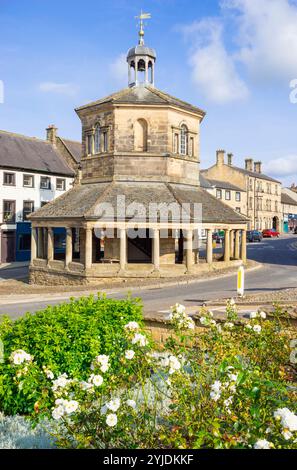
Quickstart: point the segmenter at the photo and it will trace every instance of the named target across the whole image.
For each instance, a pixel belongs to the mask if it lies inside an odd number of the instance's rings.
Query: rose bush
[[[112,357],[118,357],[119,353],[125,351],[124,326],[129,322],[142,321],[142,309],[139,300],[131,299],[120,301],[107,299],[103,296],[95,297],[91,296],[49,308],[33,314],[28,314],[23,318],[13,322],[7,318],[0,323],[0,338],[4,346],[4,362],[0,364],[0,410],[6,414],[36,414],[37,410],[40,414],[54,403],[53,390],[48,390],[48,379],[56,378],[56,387],[70,376],[79,380],[83,380],[87,377],[91,361],[100,354],[109,354],[114,373],[119,372],[120,366]]]
[[[295,365],[290,364],[290,342],[295,333],[287,323],[280,320],[280,311],[276,308],[275,317],[267,319],[265,312],[253,312],[250,319],[244,324],[239,320],[234,300],[227,303],[227,321],[216,321],[212,313],[205,308],[201,309],[197,324],[201,326],[198,331],[192,318],[187,315],[185,307],[178,305],[174,306],[168,319],[172,326],[172,334],[161,349],[151,341],[139,320],[130,318],[122,327],[110,350],[98,350],[85,366],[83,377],[76,376],[67,370],[67,364],[57,372],[36,364],[35,351],[29,348],[10,352],[10,360],[14,361],[14,380],[18,387],[33,368],[39,367],[44,375],[43,392],[34,408],[38,416],[41,409],[55,424],[53,433],[57,446],[65,448],[217,448],[293,449],[297,447],[297,390]]]

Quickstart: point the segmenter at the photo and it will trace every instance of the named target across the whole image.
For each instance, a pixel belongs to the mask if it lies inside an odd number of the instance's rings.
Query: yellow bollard
[[[243,266],[240,266],[239,271],[238,269],[237,286],[237,294],[242,297],[244,296],[244,289],[245,275],[245,271]]]

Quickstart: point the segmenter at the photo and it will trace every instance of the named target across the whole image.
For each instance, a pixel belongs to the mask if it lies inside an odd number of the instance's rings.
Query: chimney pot
[[[251,171],[252,173],[253,169],[253,159],[251,158],[246,158],[245,161],[245,168],[247,171]]]
[[[217,165],[221,166],[224,165],[225,161],[225,150],[217,150],[216,157]]]
[[[56,146],[57,130],[58,130],[55,125],[49,125],[47,129],[46,130],[46,137],[47,141],[51,143],[54,147]]]
[[[254,172],[259,173],[259,175],[262,171],[262,162],[260,161],[256,162],[254,164]]]

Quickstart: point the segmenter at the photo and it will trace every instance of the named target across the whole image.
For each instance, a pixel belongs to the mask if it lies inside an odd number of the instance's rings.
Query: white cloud
[[[65,83],[47,82],[43,82],[39,84],[39,90],[42,92],[46,93],[50,93],[61,94],[71,96],[75,95],[78,91],[79,90],[78,86],[72,83]]]
[[[123,83],[125,85],[127,84],[128,76],[128,71],[127,67],[128,67],[126,59],[126,54],[122,53],[112,62],[110,63],[109,68],[111,78],[117,82]]]
[[[266,174],[267,173],[280,178],[293,176],[294,177],[297,173],[297,154],[295,155],[290,155],[285,157],[272,160],[264,165]]]
[[[190,40],[192,44],[190,58],[190,64],[193,69],[192,77],[194,81],[207,98],[212,101],[223,104],[228,102],[245,99],[248,95],[248,88],[237,72],[234,58],[228,54],[223,42],[223,28],[222,23],[217,20],[211,19],[207,19],[192,24],[182,29],[183,31]]]
[[[235,14],[235,19],[237,27],[238,58],[246,67],[254,79],[271,82],[277,80],[284,80],[288,81],[296,77],[297,73],[297,7],[296,3],[289,0],[225,0],[220,3],[224,13],[229,10]]]

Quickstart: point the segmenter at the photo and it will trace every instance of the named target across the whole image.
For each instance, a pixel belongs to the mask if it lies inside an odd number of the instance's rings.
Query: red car
[[[269,238],[278,237],[280,236],[280,232],[279,232],[275,229],[266,229],[262,231],[263,238]]]

